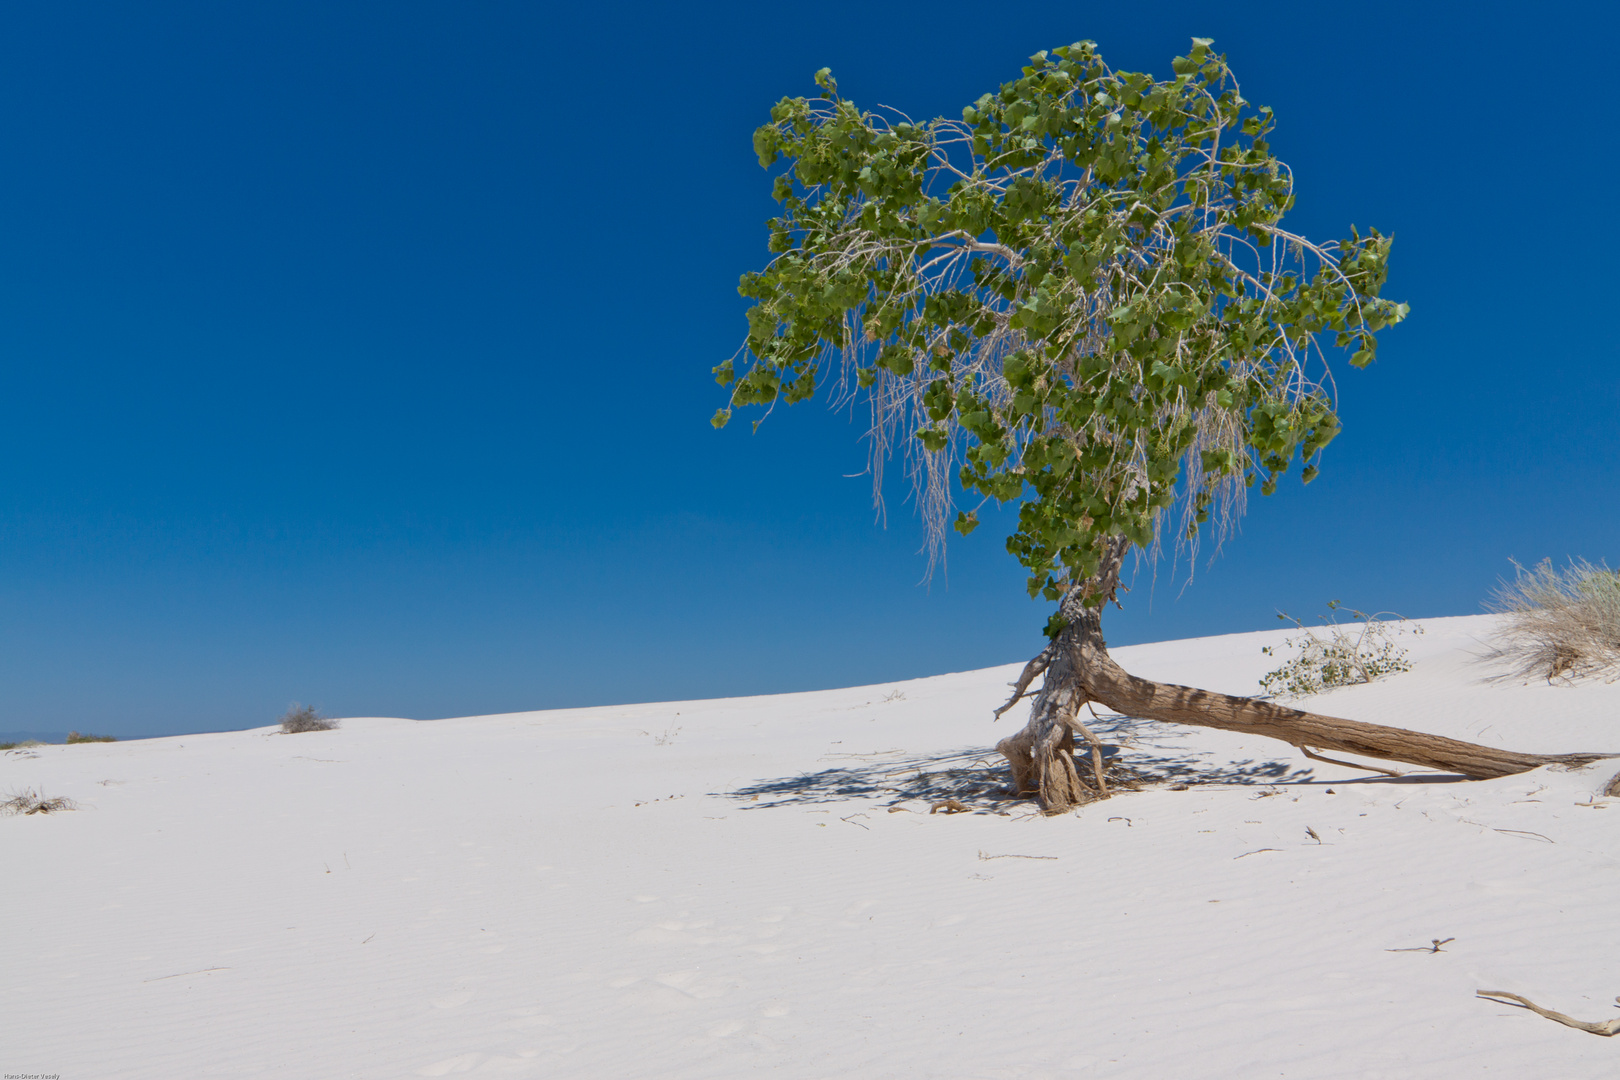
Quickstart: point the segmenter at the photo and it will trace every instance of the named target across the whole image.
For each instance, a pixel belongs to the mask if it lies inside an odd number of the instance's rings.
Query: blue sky
[[[1025,659],[1045,619],[991,525],[950,548],[948,577],[922,587],[921,532],[896,488],[886,529],[873,517],[858,424],[815,403],[715,433],[706,422],[723,398],[707,372],[736,347],[744,327],[736,277],[763,262],[769,184],[750,151],[750,133],[779,96],[812,92],[810,73],[825,64],[855,101],[952,116],[1040,49],[1091,37],[1115,67],[1165,72],[1193,35],[1215,37],[1252,100],[1277,109],[1276,149],[1298,176],[1297,227],[1322,238],[1371,224],[1398,236],[1388,294],[1413,305],[1368,372],[1340,371],[1342,434],[1313,485],[1254,500],[1240,535],[1183,590],[1185,567],[1144,572],[1108,627],[1113,644],[1275,627],[1278,607],[1309,616],[1330,599],[1422,617],[1474,613],[1515,558],[1619,560],[1617,409],[1614,45],[1620,23],[1610,5],[899,3],[674,6],[457,3],[92,4],[67,1],[8,10],[0,42],[0,658],[0,730],[152,734],[266,725],[294,699],[338,715],[432,716],[803,689],[893,680]]]

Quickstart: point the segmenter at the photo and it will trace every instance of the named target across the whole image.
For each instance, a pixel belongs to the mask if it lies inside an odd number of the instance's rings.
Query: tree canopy
[[[713,419],[721,427],[736,408],[801,402],[828,384],[835,402],[870,404],[875,483],[891,449],[903,450],[936,554],[959,496],[1022,504],[1007,548],[1028,571],[1030,593],[1055,600],[1096,573],[1111,540],[1154,546],[1170,510],[1180,507],[1175,536],[1196,543],[1201,526],[1219,531],[1241,511],[1250,485],[1268,495],[1296,460],[1310,482],[1323,449],[1338,431],[1329,355],[1363,368],[1376,357],[1376,331],[1403,319],[1408,307],[1380,297],[1392,241],[1373,228],[1324,245],[1286,230],[1281,221],[1294,202],[1292,172],[1271,153],[1272,110],[1245,101],[1224,57],[1197,38],[1167,79],[1110,69],[1089,40],[1034,55],[1018,76],[950,118],[917,122],[891,109],[865,110],[843,97],[827,68],[815,74],[820,96],[783,98],[753,137],[761,166],[776,167],[768,267],[743,276],[739,291],[752,302],[744,347],[714,371],[731,400]],[[966,535],[979,520],[972,508],[954,514],[954,527]]]

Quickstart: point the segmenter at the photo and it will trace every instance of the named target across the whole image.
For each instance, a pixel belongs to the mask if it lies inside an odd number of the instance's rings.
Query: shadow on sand
[[[920,802],[935,804],[953,798],[975,813],[1006,813],[1032,804],[1011,792],[1005,760],[991,748],[981,747],[917,755],[898,750],[859,754],[827,754],[820,761],[834,763],[819,771],[756,782],[722,794],[750,804],[747,809],[872,799],[890,806]],[[1111,785],[1127,791],[1162,785],[1224,785],[1255,786],[1329,783],[1316,778],[1310,763],[1286,758],[1213,761],[1209,753],[1189,749],[1184,743],[1196,734],[1196,729],[1115,715],[1085,718],[1088,726],[1104,744],[1105,773]],[[1379,776],[1331,781],[1336,784],[1406,784],[1456,782],[1464,777],[1426,773],[1398,778]],[[1080,768],[1089,772],[1089,753],[1080,756]],[[1279,743],[1279,751],[1295,752]]]

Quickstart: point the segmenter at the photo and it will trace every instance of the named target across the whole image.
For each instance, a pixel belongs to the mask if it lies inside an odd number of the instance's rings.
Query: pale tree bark
[[[1008,759],[1015,791],[1036,796],[1046,813],[1060,813],[1091,800],[1108,797],[1100,742],[1080,720],[1080,708],[1092,701],[1126,716],[1242,732],[1275,738],[1305,750],[1332,750],[1459,773],[1476,780],[1521,773],[1548,764],[1580,766],[1620,754],[1592,753],[1545,755],[1508,751],[1421,732],[1320,715],[1259,700],[1146,680],[1125,672],[1109,655],[1101,630],[1101,610],[1114,598],[1128,541],[1113,541],[1096,576],[1069,589],[1059,608],[1067,624],[1022,673],[1010,701],[995,713],[998,717],[1024,696],[1035,676],[1044,676],[1025,728],[1000,742],[996,749]],[[1090,768],[1078,768],[1073,755],[1077,734],[1091,745]]]

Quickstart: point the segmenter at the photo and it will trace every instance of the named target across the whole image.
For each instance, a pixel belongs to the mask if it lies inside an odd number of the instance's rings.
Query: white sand
[[[1620,1016],[1620,802],[1592,798],[1620,764],[1471,783],[1420,775],[1400,781],[1313,763],[1276,741],[1107,719],[1128,764],[1184,773],[1192,788],[1131,792],[1053,820],[981,795],[977,814],[929,815],[921,793],[974,788],[974,773],[954,776],[1023,719],[989,723],[1014,666],[875,687],[760,698],[518,714],[429,722],[350,718],[338,731],[287,736],[269,730],[42,749],[0,757],[0,792],[32,787],[79,801],[80,811],[0,819],[6,935],[0,949],[0,1072],[82,1078],[519,1076],[613,1078],[778,1076],[796,1078],[1612,1077],[1620,1074],[1620,1039],[1603,1039],[1473,995],[1477,988],[1506,989],[1590,1021]],[[1410,673],[1312,700],[1318,710],[1532,751],[1620,750],[1620,686],[1491,685],[1468,659],[1490,617],[1429,620]],[[1277,631],[1118,649],[1119,660],[1141,675],[1251,694]],[[1397,951],[1442,939],[1443,952]]]

